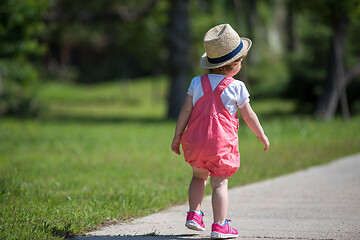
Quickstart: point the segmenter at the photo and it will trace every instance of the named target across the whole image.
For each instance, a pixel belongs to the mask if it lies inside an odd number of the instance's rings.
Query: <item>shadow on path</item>
[[[69,240],[73,239],[74,240],[166,240],[187,239],[204,240],[208,240],[211,238],[205,238],[196,234],[191,234],[171,235],[159,235],[153,234],[155,235],[146,235],[126,236],[81,236],[69,239]]]

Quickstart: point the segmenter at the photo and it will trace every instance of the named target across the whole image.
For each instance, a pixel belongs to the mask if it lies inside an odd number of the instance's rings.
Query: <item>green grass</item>
[[[168,85],[167,79],[163,77],[157,78],[148,78],[142,79],[132,82],[119,81],[114,83],[107,83],[95,85],[79,85],[67,84],[56,82],[49,83],[43,86],[40,92],[40,96],[49,108],[44,117],[47,118],[51,117],[57,119],[95,119],[116,120],[120,119],[137,118],[146,119],[144,118],[161,119],[166,111],[166,101]]]
[[[191,170],[184,160],[171,152],[170,146],[176,122],[163,120],[166,109],[166,78],[144,79],[126,86],[121,83],[111,83],[86,87],[55,83],[47,83],[41,88],[40,96],[48,105],[47,111],[37,120],[0,119],[0,239],[59,239],[74,234],[78,235],[106,223],[124,221],[154,212],[175,204],[186,202],[188,184],[191,177]],[[322,164],[342,156],[358,152],[360,144],[360,116],[354,116],[349,123],[345,124],[339,119],[329,122],[317,121],[309,117],[291,115],[294,105],[290,102],[275,100],[259,102],[254,99],[251,104],[260,118],[271,142],[271,146],[268,152],[263,152],[263,147],[242,121],[240,129],[241,168],[230,180],[231,187],[258,181],[285,174],[317,164]],[[161,88],[154,88],[158,83]]]

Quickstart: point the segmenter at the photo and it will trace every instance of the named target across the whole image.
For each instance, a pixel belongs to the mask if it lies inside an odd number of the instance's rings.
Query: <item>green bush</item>
[[[17,117],[30,117],[37,116],[40,111],[41,107],[40,103],[35,97],[36,90],[38,87],[38,78],[36,69],[30,64],[25,62],[15,61],[3,61],[0,66],[0,71],[2,75],[2,91],[0,95],[0,115],[9,115]]]
[[[45,29],[45,25],[41,19],[43,15],[46,11],[50,2],[49,0],[4,0],[0,2],[0,96],[0,115],[22,116],[20,117],[37,115],[40,109],[39,105],[35,99],[35,91],[38,79],[36,68],[29,62],[45,52],[46,47],[39,42],[37,36]]]

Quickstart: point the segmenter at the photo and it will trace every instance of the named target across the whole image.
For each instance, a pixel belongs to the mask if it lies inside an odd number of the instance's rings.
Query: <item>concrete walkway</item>
[[[232,220],[232,226],[239,230],[239,239],[360,239],[360,154],[339,159],[327,165],[313,167],[307,170],[265,181],[229,190],[229,205],[228,218]],[[202,232],[191,231],[184,227],[188,205],[176,206],[161,212],[124,224],[109,226],[94,232],[89,233],[89,237],[77,237],[78,240],[137,240],[150,239],[154,240],[187,239],[209,239],[212,221],[211,198],[205,197],[202,209],[205,214],[206,231]]]

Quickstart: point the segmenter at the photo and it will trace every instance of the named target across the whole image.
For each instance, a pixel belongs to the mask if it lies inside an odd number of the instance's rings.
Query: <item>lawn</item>
[[[171,152],[170,147],[176,121],[165,120],[167,84],[166,78],[144,79],[132,83],[126,82],[115,82],[98,85],[82,86],[52,82],[44,84],[40,90],[40,97],[46,104],[47,108],[38,120],[21,120],[8,118],[0,119],[0,239],[60,239],[74,234],[79,235],[102,224],[124,221],[158,211],[174,204],[185,203],[187,196],[187,189],[191,176],[190,167],[179,157]],[[230,186],[234,187],[278,176],[319,164],[323,164],[342,156],[360,152],[360,116],[355,116],[345,125],[340,118],[330,122],[321,122],[307,116],[298,116],[293,114],[294,106],[293,102],[278,100],[260,100],[252,99],[252,105],[261,120],[272,145],[267,153],[263,152],[263,147],[242,121],[239,132],[241,157],[241,168],[230,180]]]

